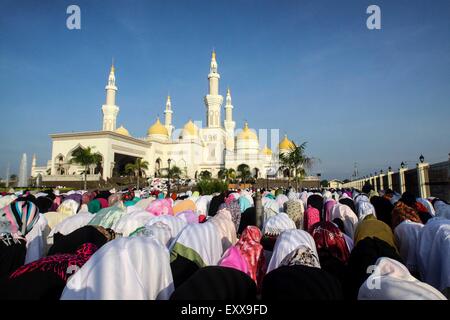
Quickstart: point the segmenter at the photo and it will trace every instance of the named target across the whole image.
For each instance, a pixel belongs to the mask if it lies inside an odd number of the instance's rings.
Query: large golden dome
[[[184,125],[182,133],[182,137],[198,137],[198,127],[191,121],[193,120],[190,120]]]
[[[286,134],[284,138],[279,144],[279,150],[290,150],[294,145],[292,141],[287,138],[287,136]]]
[[[115,130],[115,132],[126,136],[131,136],[128,130],[124,127],[123,126],[122,124],[120,127]]]
[[[250,129],[249,130],[248,124],[246,121],[243,130],[238,134],[237,139],[240,140],[258,140],[258,138],[255,132]]]
[[[153,135],[162,135],[169,136],[167,128],[163,125],[161,123],[159,117],[158,117],[156,122],[148,129],[147,134],[148,136]]]

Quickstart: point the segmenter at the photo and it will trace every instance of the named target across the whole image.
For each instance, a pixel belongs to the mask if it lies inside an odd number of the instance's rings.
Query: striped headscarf
[[[9,223],[10,227],[10,233],[15,234],[19,231],[24,237],[31,230],[39,218],[39,211],[37,207],[33,202],[29,201],[15,201],[8,206],[0,210],[0,215],[5,218],[6,218]]]

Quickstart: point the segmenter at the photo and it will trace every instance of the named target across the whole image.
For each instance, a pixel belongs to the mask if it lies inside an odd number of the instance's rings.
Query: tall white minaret
[[[235,122],[233,121],[232,112],[233,108],[230,89],[228,87],[226,96],[225,115],[224,125],[226,132],[227,137],[226,140],[226,149],[232,151],[234,150],[234,138]]]
[[[166,101],[166,107],[164,112],[165,118],[165,126],[168,131],[170,137],[172,136],[172,132],[174,128],[172,124],[172,115],[173,113],[171,105],[171,98],[169,94]]]
[[[210,128],[221,127],[221,115],[220,117],[221,110],[221,106],[223,101],[223,97],[219,93],[219,82],[220,76],[218,72],[216,57],[215,51],[213,51],[211,60],[210,69],[210,73],[208,74],[209,86],[209,93],[205,96],[204,100],[207,111],[206,118],[207,127]]]
[[[103,131],[114,131],[116,128],[116,121],[119,110],[119,108],[116,104],[115,100],[117,88],[115,84],[115,76],[114,72],[115,70],[114,65],[112,63],[107,85],[105,86],[106,92],[106,103],[102,106],[103,116]]]

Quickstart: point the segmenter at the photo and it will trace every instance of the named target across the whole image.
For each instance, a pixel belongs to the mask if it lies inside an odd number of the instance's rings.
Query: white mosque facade
[[[125,165],[139,158],[148,161],[147,177],[160,176],[167,166],[170,158],[170,166],[178,166],[187,178],[196,178],[201,171],[208,170],[215,178],[220,169],[227,168],[237,169],[240,164],[247,164],[254,176],[265,178],[269,174],[276,175],[278,166],[278,154],[288,150],[293,143],[286,137],[279,143],[278,130],[272,130],[276,139],[275,153],[266,144],[262,149],[256,131],[249,128],[246,121],[242,130],[236,130],[236,124],[233,118],[233,107],[230,89],[227,90],[225,101],[219,90],[220,77],[215,52],[213,52],[208,76],[209,88],[204,100],[206,111],[206,126],[189,120],[182,128],[176,129],[173,124],[174,113],[170,96],[167,97],[163,122],[158,118],[148,129],[145,137],[133,137],[124,126],[117,127],[117,118],[120,110],[116,103],[117,90],[114,65],[112,65],[106,87],[106,100],[102,108],[103,122],[101,131],[51,134],[52,146],[51,158],[44,167],[36,167],[36,157],[32,162],[32,176],[42,175],[44,180],[59,181],[69,180],[76,175],[80,175],[84,168],[70,162],[73,152],[78,148],[91,147],[103,157],[99,165],[90,167],[89,180],[106,179],[123,174]],[[224,119],[222,122],[222,108],[224,108]]]

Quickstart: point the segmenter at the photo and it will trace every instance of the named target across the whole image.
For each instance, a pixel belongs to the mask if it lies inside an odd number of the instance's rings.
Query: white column
[[[399,175],[400,189],[400,193],[403,194],[406,190],[405,177],[404,173],[409,169],[407,168],[400,168],[399,171]]]
[[[389,170],[387,175],[388,177],[388,188],[392,190],[393,186],[392,181],[392,176],[393,172],[390,170]]]
[[[430,195],[429,187],[427,184],[429,181],[428,176],[428,172],[427,172],[429,165],[428,163],[418,163],[417,166],[418,185],[419,187],[420,197],[425,198],[429,197]]]

